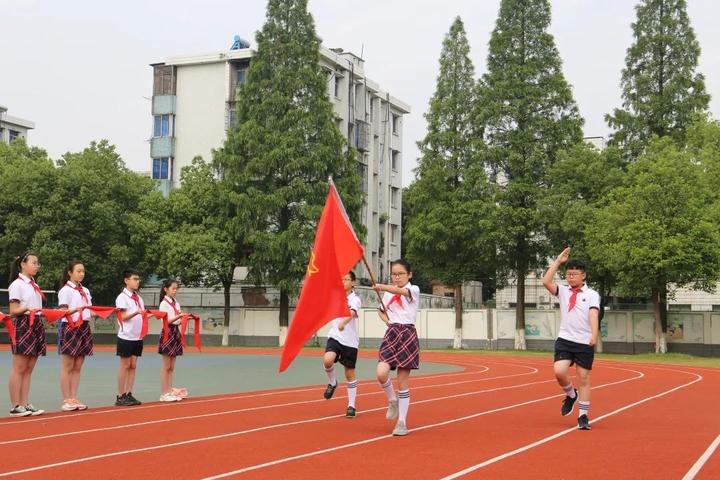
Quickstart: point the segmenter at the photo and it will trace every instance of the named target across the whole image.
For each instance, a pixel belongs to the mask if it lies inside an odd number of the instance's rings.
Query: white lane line
[[[4,477],[46,469],[118,456],[167,448],[238,436],[251,433],[278,428],[304,424],[344,417],[343,415],[328,416],[264,426],[246,430],[204,437],[183,441],[135,449],[114,452],[43,465],[7,472],[0,473],[0,477]],[[416,404],[427,403],[473,395],[517,388],[544,383],[556,382],[552,379],[522,384],[475,391],[412,402]],[[489,411],[483,414],[510,409],[522,405],[536,402],[532,401]],[[362,414],[378,411],[385,411],[387,406],[365,410]],[[535,401],[540,401],[561,396],[556,394]],[[631,378],[630,380],[641,378],[643,374],[638,372],[641,376]],[[621,380],[621,383],[629,380]]]
[[[483,462],[454,473],[443,478],[442,480],[448,480],[455,479],[510,457],[519,454],[568,434],[577,430],[576,428],[569,428],[524,446],[489,459]],[[695,376],[695,379],[689,382],[657,394],[632,403],[617,409],[594,419],[589,423],[593,424],[611,416],[615,415],[631,408],[670,394],[701,381],[703,377],[695,373],[676,370],[676,371]]]
[[[340,450],[374,442],[385,439],[392,438],[393,434],[388,434],[350,443],[289,457],[282,458],[272,461],[247,467],[205,478],[202,480],[214,480],[265,468],[284,463]],[[479,412],[471,415],[455,418],[432,424],[424,425],[413,429],[410,431],[418,431],[433,428],[464,421],[494,413],[508,410],[527,405],[561,397],[561,394],[557,394],[548,396],[490,410]],[[639,375],[630,378],[593,387],[591,389],[597,389],[619,384],[639,379],[644,377],[644,373],[631,370]],[[537,383],[542,383],[555,382],[555,379],[546,381]],[[424,403],[419,401],[412,404]],[[465,395],[456,395],[455,398]]]
[[[89,416],[122,413],[129,411],[137,411],[147,409],[156,409],[160,407],[160,403],[153,403],[142,406],[128,407],[112,407],[104,406],[105,410],[92,410],[71,414],[63,414],[55,416],[46,416],[29,418],[11,419],[0,423],[0,427],[39,422],[46,422],[56,420],[68,420],[74,421],[80,416]],[[212,398],[197,397],[197,399],[187,400],[165,404],[161,408],[174,408],[201,403],[205,404],[213,402],[220,402],[281,395],[315,391],[320,387],[315,386],[311,387],[302,387],[280,390],[274,390],[266,392],[245,394]],[[489,371],[489,367],[477,364],[461,364],[456,364],[483,368],[484,370],[469,372],[461,372],[442,374],[433,374],[414,377],[414,380],[423,381],[429,379],[443,378],[455,376],[466,376]],[[371,385],[377,383],[376,380],[359,381],[359,385]],[[512,364],[515,366],[522,366],[526,368],[533,368],[528,366]]]
[[[118,425],[44,435],[4,441],[0,441],[0,445],[16,444],[55,438],[107,431],[165,423],[169,423],[177,421],[206,418],[239,413],[300,405],[316,403],[327,403],[326,399],[317,399],[313,400],[300,401],[243,408],[203,414],[192,415]],[[415,390],[453,386],[470,383],[476,383],[536,374],[538,370],[533,368],[534,372],[515,374],[493,377],[488,377],[471,380],[466,380],[441,384],[414,386]],[[376,391],[365,393],[360,393],[356,396],[366,396],[385,395],[382,390],[376,388]],[[344,396],[339,396],[335,398],[347,398]]]
[[[720,436],[719,434],[706,450],[698,459],[695,463],[685,475],[681,480],[693,480],[700,471],[704,465],[709,459],[720,444]]]

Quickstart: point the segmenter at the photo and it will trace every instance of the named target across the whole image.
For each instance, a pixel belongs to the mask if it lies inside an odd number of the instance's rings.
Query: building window
[[[20,133],[21,132],[10,129],[8,129],[9,135],[9,142],[11,142],[17,138],[20,137]]]
[[[399,188],[393,187],[391,187],[391,207],[394,208],[398,208],[399,206],[399,196],[400,198],[399,192]]]
[[[369,107],[370,121],[372,124],[375,120],[375,112],[374,107],[375,101],[370,95],[368,99],[369,103]]]
[[[391,167],[393,171],[399,171],[400,163],[400,152],[395,150],[391,150]]]
[[[176,81],[174,74],[174,67],[162,65],[154,67],[154,74],[153,95],[175,95]]]
[[[158,115],[154,116],[154,137],[166,137],[170,136],[170,115]]]
[[[392,133],[396,135],[399,135],[400,125],[400,116],[398,115],[392,114]]]
[[[394,245],[397,244],[398,238],[398,226],[396,225],[391,225],[390,228],[390,243]]]
[[[165,180],[169,179],[169,158],[157,158],[153,159],[153,163],[152,178],[159,180]]]
[[[339,99],[340,97],[340,87],[341,77],[340,77],[336,74],[334,77],[334,96]]]
[[[236,84],[244,84],[246,81],[247,66],[246,65],[242,65],[237,68],[236,73]]]

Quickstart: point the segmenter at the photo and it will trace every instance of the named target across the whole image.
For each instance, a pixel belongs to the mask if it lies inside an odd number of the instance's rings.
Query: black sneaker
[[[589,430],[591,429],[587,415],[582,414],[584,415],[579,416],[578,419],[578,426],[577,428],[581,430]]]
[[[348,405],[346,412],[346,418],[355,418],[356,416],[356,411],[355,407],[349,406]]]
[[[578,394],[576,389],[574,389],[576,395],[572,398],[568,395],[563,401],[561,411],[562,416],[566,416],[570,414],[573,410],[574,405],[578,398]]]
[[[127,406],[129,405],[127,401],[127,394],[123,393],[123,394],[116,396],[115,406]]]
[[[331,399],[337,387],[337,383],[336,385],[328,384],[325,391],[323,395],[325,399]]]
[[[141,405],[142,403],[134,397],[133,397],[131,392],[128,392],[126,397],[127,403],[130,407],[131,406]]]

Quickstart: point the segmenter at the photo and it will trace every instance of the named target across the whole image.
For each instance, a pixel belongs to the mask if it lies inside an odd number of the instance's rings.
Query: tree
[[[444,40],[440,58],[440,69],[435,93],[430,102],[430,108],[425,117],[428,123],[428,131],[424,139],[418,143],[421,153],[414,184],[407,192],[414,207],[407,223],[407,254],[416,269],[454,289],[455,329],[454,348],[461,348],[463,304],[462,290],[463,282],[476,278],[479,270],[489,265],[489,261],[494,255],[494,247],[487,239],[487,232],[491,230],[493,205],[490,199],[490,189],[482,169],[480,140],[472,111],[467,107],[475,102],[474,68],[469,57],[469,48],[462,20],[457,16]]]
[[[289,296],[297,292],[305,272],[317,222],[328,190],[328,175],[333,177],[351,218],[356,221],[363,201],[354,152],[346,150],[346,142],[336,126],[327,91],[327,77],[319,63],[320,41],[316,34],[312,17],[307,10],[307,0],[269,0],[265,24],[256,37],[258,47],[248,70],[247,82],[240,91],[237,106],[237,123],[216,158],[231,196],[235,215],[248,215],[251,228],[248,238],[252,251],[250,263],[255,277],[277,286],[280,290],[280,310],[281,344],[287,330],[289,315]]]
[[[178,279],[182,284],[194,286],[207,285],[221,285],[224,293],[224,325],[222,345],[227,346],[229,342],[230,308],[230,292],[236,266],[240,264],[244,255],[242,238],[236,238],[234,228],[228,228],[229,213],[227,192],[223,190],[225,186],[218,178],[217,173],[211,165],[198,157],[193,160],[192,165],[183,168],[181,174],[181,187],[171,191],[168,200],[168,217],[165,222],[170,228],[160,234],[158,244],[160,248],[158,271]]]
[[[0,203],[0,260],[2,264],[2,274],[0,278],[0,285],[7,289],[10,261],[32,246],[32,240],[41,225],[35,216],[39,208],[44,204],[55,188],[57,178],[54,166],[44,150],[34,147],[28,147],[23,139],[16,139],[10,145],[0,142]],[[43,288],[55,283],[48,284],[42,281]]]
[[[694,115],[707,110],[710,98],[706,92],[703,75],[696,72],[700,47],[689,21],[685,0],[643,0],[636,7],[637,19],[632,25],[634,41],[628,50],[621,80],[623,107],[606,116],[609,125],[616,130],[612,137],[612,142],[622,147],[628,159],[635,159],[643,152],[653,135],[671,137],[679,147],[684,144],[688,127]]]
[[[548,186],[548,169],[555,161],[559,151],[576,144],[582,139],[582,120],[572,96],[571,88],[563,77],[560,57],[552,36],[547,31],[550,24],[550,5],[548,0],[502,0],[498,18],[490,39],[487,69],[479,85],[479,120],[484,129],[484,137],[488,147],[488,163],[494,180],[500,186],[497,201],[499,207],[498,250],[498,280],[513,275],[517,281],[516,320],[516,348],[525,350],[525,312],[524,307],[525,277],[530,269],[545,267],[548,251],[548,241],[542,234],[542,219],[537,206]]]
[[[566,151],[560,152],[557,162],[550,168],[549,174],[550,182],[548,192],[540,203],[541,212],[545,220],[545,232],[554,252],[559,252],[567,246],[572,246],[571,257],[586,260],[588,280],[600,293],[601,303],[599,319],[602,323],[605,306],[615,283],[614,273],[608,266],[604,257],[592,257],[589,252],[586,230],[591,224],[596,212],[603,207],[610,191],[625,184],[627,179],[625,163],[619,150],[613,147],[600,151],[587,144],[580,144]]]
[[[6,200],[1,207],[10,209],[0,215],[5,232],[2,238],[2,250],[7,259],[30,247],[40,254],[43,267],[38,277],[39,284],[45,288],[56,289],[64,268],[69,260],[77,258],[83,261],[87,268],[86,282],[92,290],[97,303],[112,302],[122,284],[120,273],[126,268],[137,265],[145,255],[144,245],[131,245],[128,220],[142,199],[153,190],[153,181],[126,169],[115,148],[106,141],[92,142],[83,152],[67,153],[54,165],[40,149],[30,149],[20,142],[14,142],[11,147],[0,146],[3,158],[0,177],[0,192],[6,193]],[[18,195],[18,185],[27,185],[27,194]]]
[[[615,274],[619,291],[634,294],[642,292],[651,296],[655,314],[656,352],[663,353],[667,352],[666,339],[667,326],[666,299],[673,293],[667,289],[669,284],[679,287],[689,285],[695,289],[712,291],[720,274],[720,231],[713,210],[709,209],[713,195],[707,185],[703,167],[687,149],[678,149],[669,137],[653,139],[643,155],[629,167],[629,180],[626,186],[617,187],[610,192],[607,206],[599,210],[587,230],[588,252],[595,258],[605,258],[608,266]]]

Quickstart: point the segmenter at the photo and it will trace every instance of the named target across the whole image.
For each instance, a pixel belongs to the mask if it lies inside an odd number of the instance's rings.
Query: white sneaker
[[[408,430],[406,426],[405,422],[401,421],[398,421],[392,433],[395,436],[404,436],[408,434]]]
[[[19,405],[14,407],[14,408],[10,410],[10,416],[15,417],[22,417],[29,416],[33,413],[25,409],[25,407]]]
[[[176,396],[169,393],[166,393],[160,396],[159,401],[162,402],[176,402],[182,400],[181,397]]]
[[[61,409],[63,411],[74,411],[79,409],[79,406],[76,404],[71,402],[65,401],[62,406]]]
[[[31,416],[37,416],[42,414],[46,412],[44,410],[35,408],[32,404],[28,404],[24,407],[27,411],[31,412]]]
[[[398,400],[393,400],[389,402],[388,409],[386,415],[386,419],[388,420],[392,420],[398,417]]]

